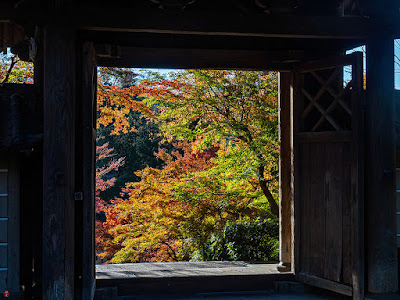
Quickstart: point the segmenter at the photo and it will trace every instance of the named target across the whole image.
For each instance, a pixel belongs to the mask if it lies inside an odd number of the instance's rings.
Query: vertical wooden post
[[[44,132],[43,153],[44,157],[43,166],[43,190],[44,194],[43,205],[43,280],[42,299],[74,300],[74,209],[75,157],[75,99],[76,95],[75,80],[76,75],[75,66],[76,62],[75,53],[75,35],[73,31],[65,27],[49,26],[44,29]]]
[[[389,293],[398,291],[398,273],[396,237],[395,164],[395,121],[394,82],[394,45],[393,37],[388,34],[383,33],[378,37],[371,38],[367,45],[367,82],[366,121],[366,182],[365,194],[366,204],[366,228],[367,232],[366,240],[368,291],[375,293]]]
[[[291,92],[293,81],[293,72],[281,72],[279,75],[279,124],[280,146],[279,175],[279,189],[280,193],[279,210],[279,225],[280,263],[277,269],[282,272],[291,271],[292,267],[293,247],[293,232],[292,228],[293,218],[293,186],[292,182],[293,162],[292,124],[291,119]]]
[[[96,145],[96,108],[97,70],[95,58],[95,50],[92,43],[87,42],[83,44],[82,67],[81,94],[82,98],[80,102],[82,106],[82,141],[83,163],[81,172],[83,176],[82,186],[83,188],[83,204],[82,208],[83,224],[82,232],[83,236],[83,242],[81,251],[83,256],[82,275],[82,300],[89,300],[93,299],[95,291],[95,183],[95,175],[96,155],[95,151]]]

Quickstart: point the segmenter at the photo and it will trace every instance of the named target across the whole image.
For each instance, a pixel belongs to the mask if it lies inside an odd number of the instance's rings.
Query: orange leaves
[[[107,126],[111,125],[114,127],[112,134],[126,133],[129,131],[136,131],[130,125],[127,118],[130,111],[140,111],[145,116],[149,118],[154,118],[154,112],[144,103],[140,99],[138,100],[137,96],[140,91],[136,86],[133,86],[125,88],[121,88],[117,86],[108,86],[99,82],[98,85],[97,111],[99,112],[98,125]]]
[[[98,119],[98,126],[113,126],[112,134],[126,133],[129,131],[135,131],[135,129],[131,128],[127,119],[130,111],[139,111],[147,118],[154,119],[155,115],[153,110],[143,102],[144,98],[162,99],[169,98],[169,99],[183,97],[177,91],[185,85],[175,80],[163,80],[159,82],[153,82],[146,80],[139,84],[136,84],[132,74],[131,82],[124,82],[128,86],[121,86],[121,84],[114,84],[112,85],[99,81],[97,87],[97,110],[99,114]],[[128,76],[129,71],[124,70],[119,73],[114,73],[109,76]],[[113,80],[118,82],[118,77]]]

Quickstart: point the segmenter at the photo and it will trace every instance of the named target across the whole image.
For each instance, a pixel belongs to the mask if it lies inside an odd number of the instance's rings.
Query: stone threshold
[[[188,262],[154,263],[120,264],[108,265],[96,265],[96,284],[97,288],[117,288],[119,296],[136,294],[159,293],[177,293],[179,294],[190,293],[262,290],[270,290],[274,289],[274,281],[294,281],[294,277],[293,273],[287,272],[282,273],[277,270],[278,263],[262,263],[234,262],[222,261],[220,262]]]

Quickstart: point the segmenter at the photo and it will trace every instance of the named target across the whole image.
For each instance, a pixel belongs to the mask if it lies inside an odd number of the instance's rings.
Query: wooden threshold
[[[244,262],[191,262],[159,263],[145,263],[113,265],[103,265],[97,266],[96,288],[117,288],[119,296],[138,294],[164,293],[180,294],[191,293],[241,291],[274,290],[274,282],[279,281],[295,281],[294,274],[289,272],[280,274],[277,270],[277,264],[251,264]]]

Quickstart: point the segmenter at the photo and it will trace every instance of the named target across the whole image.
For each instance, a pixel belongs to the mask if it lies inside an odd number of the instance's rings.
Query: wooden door
[[[363,299],[364,286],[363,255],[363,151],[364,147],[363,136],[363,96],[362,53],[354,53],[350,55],[328,58],[323,60],[304,63],[296,67],[294,74],[293,101],[293,126],[295,185],[295,271],[298,281],[351,296],[355,299]],[[346,84],[342,81],[348,77],[350,81]]]

